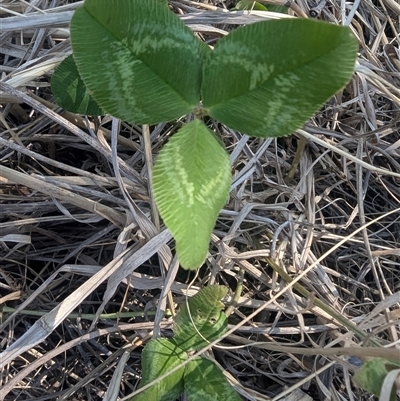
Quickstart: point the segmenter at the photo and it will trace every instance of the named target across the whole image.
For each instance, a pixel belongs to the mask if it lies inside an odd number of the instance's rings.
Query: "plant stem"
[[[129,318],[145,316],[151,316],[155,315],[156,311],[151,311],[145,312],[141,311],[133,312],[119,312],[104,314],[100,314],[99,319],[112,319]],[[93,320],[96,314],[75,313],[71,313],[66,317],[71,319],[80,318],[89,320]],[[43,311],[27,310],[25,309],[18,313],[25,315],[34,316],[43,316],[50,312],[48,311]],[[17,309],[7,306],[3,306],[0,310],[3,313],[13,313]]]
[[[228,317],[233,312],[237,305],[241,295],[243,289],[244,269],[240,268],[239,273],[238,283],[235,292],[234,296],[231,303],[227,309],[226,308],[225,315]]]
[[[292,165],[289,170],[287,174],[287,180],[286,178],[287,183],[290,183],[293,179],[298,166],[300,162],[301,157],[304,151],[305,147],[307,143],[307,139],[302,136],[300,136],[300,138],[298,142],[298,147],[296,151]]]
[[[313,299],[313,303],[349,330],[354,332],[358,336],[362,339],[365,340],[369,338],[369,335],[362,330],[358,328],[355,324],[350,321],[341,314],[334,309],[327,305],[319,299],[313,295],[299,283],[295,283],[293,286],[299,293],[308,299]],[[271,258],[267,256],[265,259],[272,269],[273,268],[287,283],[291,283],[294,280]],[[370,342],[375,346],[382,346],[375,340],[370,338]]]

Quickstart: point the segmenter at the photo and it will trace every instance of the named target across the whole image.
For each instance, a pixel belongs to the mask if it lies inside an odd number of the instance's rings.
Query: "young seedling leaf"
[[[364,363],[364,364],[356,373],[353,378],[354,382],[360,387],[378,397],[380,396],[381,391],[383,383],[389,371],[388,372],[387,366],[392,364],[389,361],[382,358],[374,358]],[[396,397],[395,391],[397,390],[393,389],[390,397],[390,401],[394,401]]]
[[[210,342],[213,341],[225,333],[227,326],[227,320],[226,316],[223,312],[224,305],[220,300],[226,296],[228,290],[226,286],[212,285],[204,288],[188,300],[187,304],[183,303],[179,312],[175,318],[174,325],[174,341],[180,348],[186,351],[198,350],[205,346]]]
[[[200,94],[202,52],[199,42],[188,27],[166,7],[157,0],[128,0],[120,1],[98,0],[85,0],[84,5],[75,12],[71,22],[71,40],[74,56],[80,75],[95,100],[106,112],[124,120],[141,124],[152,124],[174,119],[190,112],[198,105]]]
[[[205,63],[202,88],[202,97],[204,106],[209,115],[230,127],[247,134],[262,137],[270,137],[286,135],[299,128],[332,96],[350,80],[354,69],[357,49],[357,43],[349,28],[307,19],[282,19],[255,23],[237,29],[219,41]]]
[[[145,386],[170,370],[183,362],[187,359],[187,354],[178,347],[170,340],[164,338],[155,340],[151,340],[144,348],[142,352],[142,379],[139,388]],[[183,367],[137,395],[132,397],[130,401],[173,401],[180,396],[183,391],[183,381],[184,367]]]
[[[210,360],[203,358],[197,358],[187,364],[184,375],[184,389],[189,401],[241,401],[242,399],[229,383],[219,368]]]
[[[228,198],[231,181],[229,158],[226,151],[221,143],[202,121],[196,119],[179,130],[162,149],[159,154],[153,170],[153,191],[160,214],[176,241],[176,248],[180,263],[185,269],[196,269],[203,263],[206,257],[212,231],[219,213]]]
[[[85,86],[80,76],[72,55],[70,55],[62,61],[56,69],[51,80],[51,87],[56,103],[64,109],[73,113],[96,116],[104,114],[104,113],[87,91]]]

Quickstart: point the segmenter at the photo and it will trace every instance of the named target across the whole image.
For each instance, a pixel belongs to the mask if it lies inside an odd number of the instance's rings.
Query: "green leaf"
[[[62,61],[56,69],[51,80],[51,89],[57,104],[66,110],[75,113],[87,115],[100,115],[104,114],[101,109],[87,91],[85,86],[79,74],[74,60],[72,54]]]
[[[187,359],[187,354],[168,339],[162,338],[155,340],[151,340],[144,348],[142,352],[142,379],[139,388],[145,386],[170,370],[183,362]],[[183,376],[185,367],[182,368],[171,374],[162,380],[130,399],[130,401],[174,401],[183,391]]]
[[[265,11],[269,10],[262,4],[253,0],[240,0],[236,5],[234,9],[237,10],[253,10]]]
[[[379,397],[381,392],[382,386],[388,372],[387,365],[391,366],[391,362],[385,359],[381,358],[374,358],[364,363],[364,364],[356,373],[353,378],[354,382],[360,387],[378,397]],[[396,397],[395,390],[393,388],[391,395],[390,400],[394,401]]]
[[[208,128],[200,121],[196,119],[179,130],[161,150],[154,167],[153,174],[153,189],[156,202],[161,216],[175,239],[177,252],[180,263],[185,269],[196,269],[205,261],[212,231],[219,213],[228,198],[231,181],[229,158],[222,144]]]
[[[283,6],[280,6],[269,4],[266,6],[259,2],[257,2],[253,0],[240,0],[236,5],[234,9],[235,10],[250,10],[269,11],[274,12],[283,13],[287,14],[288,8]]]
[[[268,11],[273,12],[285,14],[289,13],[288,12],[288,7],[280,6],[276,5],[268,4],[267,9]]]
[[[191,112],[198,104],[200,97],[202,54],[201,45],[187,26],[164,5],[155,0],[126,0],[122,1],[96,0],[86,0],[83,6],[75,12],[71,22],[71,41],[75,60],[80,74],[86,86],[96,101],[106,112],[124,120],[141,124],[153,124],[174,119]]]
[[[229,383],[219,368],[210,360],[203,358],[197,358],[187,364],[184,375],[184,386],[185,392],[188,397],[189,401],[241,401],[242,399]]]
[[[182,304],[181,309],[175,318],[174,325],[174,341],[182,349],[186,351],[199,350],[225,333],[227,326],[227,320],[226,315],[222,312],[224,305],[220,300],[226,296],[228,290],[226,286],[212,285],[204,288],[195,295],[189,299],[187,303]]]
[[[283,19],[259,22],[239,28],[220,40],[205,63],[202,90],[202,97],[204,106],[209,115],[230,127],[247,134],[262,137],[269,137],[286,135],[299,128],[318,110],[320,106],[346,84],[352,76],[356,59],[357,43],[349,28],[307,19]]]

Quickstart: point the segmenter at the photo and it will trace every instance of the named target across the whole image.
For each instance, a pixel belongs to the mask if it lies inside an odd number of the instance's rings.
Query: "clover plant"
[[[149,0],[85,0],[83,6],[76,10],[70,24],[73,57],[64,63],[76,63],[76,71],[62,63],[54,75],[52,87],[57,102],[69,111],[94,113],[92,107],[94,103],[105,113],[136,124],[155,124],[184,117],[185,124],[170,140],[159,153],[153,172],[153,192],[161,216],[175,239],[177,253],[182,267],[189,269],[199,268],[206,258],[211,234],[219,212],[228,198],[231,181],[231,173],[228,155],[221,141],[202,120],[207,115],[230,128],[249,135],[263,138],[284,136],[301,127],[323,104],[349,81],[354,69],[358,43],[348,28],[314,20],[291,18],[258,22],[238,28],[219,40],[213,49],[201,42],[193,33],[167,6],[165,1]]]
[[[225,333],[227,328],[227,319],[222,310],[225,305],[220,301],[227,293],[227,286],[212,285],[204,288],[186,302],[176,316],[174,324],[174,335],[171,339],[163,338],[151,340],[144,348],[142,354],[142,378],[139,388],[148,384],[178,366],[188,358],[188,352],[199,350]],[[211,361],[202,357],[198,357],[129,400],[131,401],[173,401],[184,392],[190,401],[241,401],[240,397],[230,385],[219,368]]]

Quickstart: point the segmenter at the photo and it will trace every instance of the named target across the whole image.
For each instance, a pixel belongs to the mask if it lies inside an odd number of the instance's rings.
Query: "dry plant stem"
[[[18,290],[5,295],[5,296],[0,297],[0,314],[3,310],[5,312],[4,308],[6,308],[5,306],[1,306],[7,302],[21,299],[22,293],[23,292]],[[12,307],[11,309],[13,309]],[[2,308],[4,309],[1,309]]]
[[[142,317],[155,315],[155,311],[139,312],[131,311],[133,312],[124,312],[108,313],[104,313],[99,315],[99,319],[115,320],[118,319],[138,317]],[[33,316],[44,316],[51,311],[39,311],[33,310],[23,309],[18,311],[18,314],[22,315]],[[95,314],[77,313],[71,313],[65,318],[71,319],[75,319],[77,318],[91,320],[95,319]],[[0,306],[0,313],[14,313],[17,309],[12,307],[4,306]],[[2,296],[0,299],[0,304],[4,301]]]
[[[153,159],[152,152],[152,145],[150,133],[150,129],[148,125],[143,125],[142,128],[143,139],[144,143],[146,167],[147,171],[147,178],[149,199],[151,210],[151,214],[153,222],[158,231],[160,228],[160,221],[157,207],[154,198],[152,190]],[[157,312],[155,322],[154,337],[157,338],[160,334],[159,332],[160,324],[165,312],[165,291],[168,289],[166,296],[169,308],[175,315],[175,307],[172,292],[169,290],[175,278],[179,265],[177,260],[173,259],[170,267],[165,280],[164,286],[157,309]],[[162,260],[160,257],[160,265],[162,266]]]
[[[400,355],[398,355],[394,352],[395,348],[360,347],[359,348],[353,347],[329,348],[307,348],[286,346],[267,342],[255,342],[239,336],[233,335],[229,335],[227,338],[243,344],[243,346],[255,346],[259,348],[286,353],[291,353],[296,354],[314,356],[312,355],[331,356],[338,356],[342,355],[359,357],[361,359],[365,360],[372,357],[377,358],[384,358],[392,360],[400,361]],[[234,349],[235,346],[229,347],[223,347],[229,349]],[[236,348],[241,347],[241,346],[236,346]]]
[[[60,112],[60,115],[73,124],[80,128],[84,129],[88,129],[87,121],[79,115],[64,110]],[[119,135],[118,138],[118,144],[135,151],[139,149],[139,146],[134,142],[129,139]],[[29,96],[36,100],[45,106],[50,109],[54,109],[54,104],[41,98],[33,93],[29,93]],[[97,129],[99,129],[108,140],[112,139],[111,138],[111,132],[103,127]],[[94,122],[90,122],[90,128],[94,131],[96,128]],[[21,104],[23,102],[20,100]]]
[[[264,272],[270,248],[245,253],[244,245],[256,250],[253,239],[265,239],[265,232],[275,233],[280,225],[288,221],[274,240],[277,258],[272,260],[293,278],[298,274],[286,269],[286,261],[297,272],[303,271],[328,249],[361,225],[359,203],[363,202],[366,222],[399,206],[398,178],[390,173],[400,173],[399,107],[400,103],[398,46],[400,42],[398,18],[400,7],[398,0],[357,1],[329,0],[318,17],[331,23],[349,25],[359,41],[360,49],[356,73],[348,86],[336,96],[338,102],[322,108],[305,130],[323,141],[319,143],[310,137],[291,184],[285,179],[296,156],[295,142],[280,140],[275,149],[269,140],[240,138],[236,132],[220,127],[221,136],[230,154],[235,177],[230,201],[220,215],[212,242],[213,251],[202,271],[218,281],[220,264],[224,265],[223,274],[237,280],[237,268],[244,267],[246,281],[237,308],[245,307],[247,314],[266,303],[255,295],[260,288],[271,288],[272,279]],[[76,280],[86,281],[79,268],[60,267],[71,254],[77,264],[103,260],[106,264],[122,245],[118,229],[111,223],[75,206],[67,208],[76,220],[98,219],[98,223],[77,223],[59,212],[53,198],[0,178],[0,239],[5,235],[20,236],[17,243],[2,243],[0,274],[0,303],[15,307],[17,312],[4,314],[3,336],[8,346],[25,334],[27,322],[39,319],[23,315],[26,309],[48,310],[56,306],[72,292]],[[399,338],[397,302],[399,245],[398,238],[400,213],[395,213],[365,229],[372,254],[366,253],[365,238],[361,231],[331,253],[298,283],[302,287],[322,285],[317,298],[337,311],[342,311],[332,298],[343,306],[343,315],[387,348],[400,344],[391,334]],[[0,127],[1,169],[4,165],[49,183],[84,196],[91,191],[90,197],[123,213],[127,207],[114,174],[109,168],[110,158],[67,132],[61,124],[28,106],[18,97],[0,91],[4,114]],[[110,132],[75,115],[62,112],[48,100],[51,70],[71,51],[68,44],[70,15],[83,1],[50,9],[56,3],[42,0],[15,2],[7,0],[1,4],[0,52],[2,56],[3,81],[38,101],[84,131],[102,132],[95,141],[106,149],[110,141]],[[56,398],[76,384],[112,354],[126,341],[123,334],[153,329],[155,322],[142,325],[115,326],[93,341],[110,350],[109,355],[97,355],[87,341],[66,343],[65,329],[80,340],[72,322],[63,322],[41,343],[19,356],[5,368],[0,393],[6,400]],[[372,396],[352,386],[349,373],[352,369],[346,357],[291,356],[294,349],[282,351],[257,350],[257,344],[242,344],[234,339],[221,342],[247,348],[226,351],[226,369],[245,366],[259,378],[250,389],[229,378],[244,399],[270,401],[264,391],[275,391],[273,399],[310,400],[294,393],[305,384],[322,391],[325,397],[332,400],[367,401]],[[328,347],[363,347],[367,355],[372,347],[368,337],[362,341],[333,317],[331,323],[316,325],[294,319],[288,327],[281,328],[279,317],[274,320],[274,326],[264,325],[258,315],[235,331],[235,335],[246,337],[268,333],[271,343],[318,349]],[[206,41],[228,33],[235,26],[273,18],[273,13],[255,11],[230,12],[222,9],[233,1],[177,2],[168,2],[181,11],[180,18]],[[141,297],[143,290],[152,298],[168,285],[157,266],[149,275],[133,273],[131,281],[123,279],[108,310],[114,312],[124,307],[124,291],[129,294],[128,302]],[[147,168],[138,138],[140,128],[123,124],[120,130],[135,140],[118,136],[118,155],[138,173]],[[114,382],[117,391],[121,380],[109,381],[113,372],[122,371],[114,359],[108,361],[114,366],[104,374],[100,373],[70,398],[86,394],[101,397]],[[147,183],[143,175],[132,178],[121,172],[124,185],[143,213],[150,222]],[[265,313],[282,311],[290,303],[293,308],[313,299],[301,294],[296,286],[264,309]],[[186,294],[185,276],[178,275],[170,287],[178,298]],[[132,370],[127,366],[122,379],[120,394],[127,393],[137,378],[130,375]],[[330,322],[331,316],[314,304],[306,315]],[[157,127],[152,135],[154,151],[157,139],[164,141],[171,133],[167,127]],[[257,370],[258,362],[251,357],[260,353],[265,354],[270,369]],[[309,6],[320,6],[325,1],[294,0],[306,14]],[[285,359],[298,374],[309,372],[305,378],[293,375],[286,381]],[[136,225],[127,239],[141,247]],[[371,255],[381,284],[379,292],[370,265]],[[40,274],[29,280],[31,266],[40,266]],[[370,175],[360,162],[381,168]],[[86,314],[97,312],[84,301],[80,308]],[[330,367],[334,363],[342,365],[330,381]],[[191,297],[202,285],[200,278],[188,292]],[[97,288],[89,297],[102,300],[103,292]],[[96,236],[105,225],[113,229],[109,234]],[[285,286],[285,279],[274,271],[273,279]],[[388,378],[383,387],[390,390],[395,379]],[[161,326],[170,328],[161,314],[157,318]],[[312,363],[322,359],[327,363],[320,369]],[[92,321],[76,321],[84,330]],[[44,301],[49,296],[55,301],[50,308]],[[336,153],[338,148],[359,160]],[[61,384],[57,375],[61,368],[65,378]],[[82,366],[82,356],[94,364]],[[100,270],[99,266],[88,273],[91,277]],[[299,344],[292,344],[293,337],[302,338]],[[131,366],[139,372],[138,358]],[[274,389],[264,386],[272,381],[276,383]],[[387,324],[385,310],[390,310],[390,320]],[[357,146],[361,141],[364,147],[356,154]],[[39,261],[42,257],[51,258],[53,262]],[[59,272],[54,280],[52,266]],[[65,227],[77,227],[67,232]]]
[[[202,8],[207,10],[216,11],[222,11],[224,10],[220,8],[209,4],[203,3],[198,2],[189,0],[177,0],[177,3],[181,3],[184,4],[198,8]]]
[[[292,165],[287,174],[287,183],[289,184],[293,179],[299,165],[301,157],[304,151],[307,141],[302,135],[299,140],[297,149],[293,160]]]
[[[2,32],[11,32],[36,28],[53,27],[67,27],[75,11],[60,11],[52,14],[48,13],[29,13],[30,18],[28,18],[24,15],[12,17],[4,18],[2,20]]]
[[[177,274],[179,269],[179,262],[176,255],[172,260],[165,277],[163,280],[162,289],[157,307],[156,313],[154,321],[154,330],[153,338],[159,338],[160,334],[162,320],[165,316],[165,309],[167,301],[168,301],[172,315],[173,317],[176,314],[174,301],[172,295],[171,288],[174,283]]]
[[[307,14],[296,4],[290,0],[259,0],[260,3],[268,4],[285,7],[292,9],[298,16],[304,18],[308,18]],[[212,11],[223,12],[229,12],[228,10],[224,10],[219,7],[214,6],[193,1],[189,0],[177,0],[178,3],[186,4],[197,8],[201,8]],[[248,13],[250,14],[254,10],[249,10]]]
[[[16,316],[20,311],[24,309],[40,294],[50,285],[62,269],[63,268],[60,268],[51,275],[25,300],[16,308],[16,311],[6,318],[6,320],[0,324],[0,332],[4,330],[7,326]]]
[[[62,163],[40,154],[32,151],[9,140],[6,140],[0,137],[0,146],[7,147],[20,153],[28,156],[36,160],[41,161],[51,166],[67,171],[80,177],[85,177],[89,178],[86,185],[99,185],[108,187],[108,186],[116,184],[116,180],[113,178],[104,177],[81,169],[70,166],[68,164]],[[64,176],[60,177],[52,176],[52,178],[58,178],[61,180],[67,180],[68,178]],[[126,183],[132,184],[126,179],[125,179]],[[75,180],[78,177],[74,177]],[[134,188],[137,189],[138,187]]]
[[[149,332],[151,333],[142,338],[137,339],[137,336],[132,344],[126,344],[117,350],[105,360],[95,368],[92,371],[76,384],[70,388],[57,400],[61,401],[65,401],[69,400],[74,393],[81,388],[83,388],[93,379],[99,374],[103,374],[113,367],[114,361],[122,355],[125,351],[129,350],[130,352],[142,345],[146,342],[151,339],[153,333]]]
[[[341,314],[314,296],[312,297],[311,293],[300,284],[295,282],[292,287],[296,290],[302,295],[308,299],[312,299],[314,304],[317,306],[350,331],[352,331],[362,339],[366,339],[369,335],[362,330],[361,330]],[[288,283],[294,282],[292,278],[270,257],[265,257],[266,260],[270,267],[271,267]],[[374,341],[376,340],[370,340],[374,345],[378,347],[380,346],[379,342]]]
[[[6,127],[7,131],[11,136],[12,138],[18,145],[23,146],[23,144],[21,140],[18,135],[15,134],[14,130],[11,129],[6,121],[2,112],[0,112],[0,122]]]
[[[240,25],[268,19],[287,18],[293,18],[289,15],[265,11],[254,10],[250,13],[247,11],[233,11],[227,12],[203,11],[196,13],[187,14],[179,16],[182,20],[186,22],[188,26],[198,24],[231,24]],[[56,27],[67,27],[74,13],[73,11],[60,11],[53,14],[30,13],[30,18],[23,16],[19,16],[2,18],[2,32],[12,32],[37,28]]]
[[[359,211],[359,215],[360,223],[365,226],[366,221],[365,217],[364,206],[365,193],[364,188],[364,182],[369,180],[370,172],[368,171],[364,180],[363,171],[361,166],[357,165],[356,173],[357,181],[357,198]],[[368,233],[365,227],[362,231],[362,233],[369,262],[376,286],[379,292],[380,299],[385,300],[385,295],[382,288],[378,274],[376,266],[374,256],[373,258]],[[363,153],[363,146],[364,142],[362,139],[358,144],[357,154],[360,159]],[[393,342],[396,338],[394,326],[391,326],[388,331]],[[384,311],[387,321],[390,321],[389,313],[388,309]]]
[[[285,401],[291,401],[291,397],[295,396],[294,395],[294,391],[298,390],[300,388],[309,381],[314,378],[318,379],[319,375],[327,370],[332,368],[337,362],[338,361],[331,361],[319,369],[315,371],[306,377],[290,387],[285,389],[285,390],[278,395],[274,397],[271,401],[276,401],[290,394],[289,398],[285,398]],[[303,400],[304,399],[297,400],[295,397],[294,401],[303,401]],[[312,401],[312,398],[308,399],[308,398],[304,401]]]
[[[303,136],[309,140],[319,144],[320,145],[333,151],[350,160],[351,160],[360,165],[367,170],[374,171],[378,173],[399,178],[400,178],[400,173],[396,173],[391,171],[382,169],[378,167],[373,166],[354,156],[349,153],[344,151],[329,144],[317,137],[299,128],[296,132]]]
[[[151,208],[152,219],[155,226],[158,231],[160,228],[160,223],[158,211],[156,206],[152,192],[152,175],[153,165],[152,148],[150,134],[150,130],[148,125],[143,125],[142,128],[143,142],[144,140],[145,157],[147,173],[147,180],[148,186],[149,200]]]
[[[53,310],[38,320],[20,337],[8,348],[0,354],[0,368],[9,363],[20,355],[46,339],[50,334],[76,307],[82,297],[78,294],[89,294],[112,275],[120,272],[122,268],[132,270],[142,264],[170,240],[170,233],[165,230],[152,238],[141,248],[135,253],[132,248],[128,248],[124,253],[119,255],[97,273],[91,277],[72,293],[62,302],[57,305]],[[122,278],[126,277],[126,273]]]
[[[400,373],[400,369],[394,369],[388,373],[382,385],[381,392],[379,398],[380,401],[389,401],[391,400],[392,390],[394,387],[397,391],[397,395],[398,394],[400,387],[399,379]]]
[[[145,157],[148,175],[149,190],[150,202],[152,207],[154,223],[148,220],[135,203],[123,185],[117,161],[117,150],[116,145],[119,129],[117,129],[117,124],[119,127],[119,120],[113,118],[112,141],[112,148],[113,162],[115,174],[120,184],[121,191],[127,202],[133,216],[138,223],[145,236],[149,238],[160,231],[158,213],[155,203],[152,199],[151,185],[152,169],[152,153],[150,133],[148,126],[143,126]],[[178,266],[176,259],[170,268],[174,267],[171,272],[172,276],[168,274],[163,286],[163,290],[160,301],[157,307],[157,311],[155,319],[155,326],[154,335],[159,336],[159,325],[164,315],[165,311],[166,299],[168,300],[170,310],[174,312],[174,303],[170,289],[171,284],[174,280]],[[169,265],[173,257],[168,247],[163,247],[158,254],[161,266]],[[103,301],[102,306],[111,299],[111,295],[106,292]],[[121,280],[115,280],[116,287]],[[161,272],[164,276],[164,271]]]
[[[366,79],[370,82],[380,90],[390,99],[394,102],[396,106],[400,106],[400,89],[377,74],[372,71],[368,68],[362,65],[356,65],[356,73],[360,73],[364,75]]]
[[[104,329],[99,329],[60,345],[55,349],[47,353],[38,359],[30,363],[21,371],[5,384],[2,387],[0,395],[0,401],[27,376],[32,372],[53,359],[58,355],[64,353],[69,350],[78,345],[97,338],[101,336],[107,336],[113,333],[126,331],[139,330],[151,330],[153,325],[152,323],[136,323],[132,324],[124,324]],[[167,328],[170,324],[168,323],[163,325]],[[132,345],[127,345],[126,348],[132,347]]]
[[[0,82],[0,90],[11,94],[20,98],[21,100],[29,105],[39,112],[45,115],[52,120],[56,122],[71,132],[76,135],[101,154],[105,156],[110,162],[112,158],[111,152],[99,144],[99,142],[59,115],[52,110],[46,107],[26,94],[3,82]],[[135,181],[139,184],[142,180],[139,174],[122,160],[118,159],[120,168],[127,173],[132,181]]]
[[[240,298],[243,288],[244,272],[245,274],[244,269],[240,268],[239,273],[239,275],[236,289],[235,290],[234,296],[230,304],[226,310],[225,311],[226,316],[230,316],[230,315],[234,310],[236,308]]]
[[[394,11],[399,17],[400,13],[400,4],[394,0],[380,0],[380,2],[382,2],[388,7]]]
[[[113,401],[117,400],[120,388],[120,384],[122,381],[125,368],[130,357],[130,350],[124,350],[118,362],[113,374],[106,392],[103,398],[103,401]]]
[[[294,1],[288,0],[257,0],[261,3],[274,5],[279,6],[287,7],[294,11],[299,17],[304,18],[308,18],[308,16],[302,9],[302,8],[297,5]]]
[[[25,186],[32,189],[46,194],[50,196],[81,208],[104,218],[119,227],[123,227],[125,223],[125,216],[111,208],[98,203],[80,195],[74,193],[42,181],[27,174],[22,173],[4,166],[3,166],[0,173],[2,177],[16,184]]]
[[[131,347],[131,345],[126,344],[117,350],[111,355],[103,361],[80,380],[76,384],[72,386],[57,399],[59,401],[66,401],[71,399],[70,397],[81,388],[85,388],[90,382],[100,375],[104,375],[108,371],[114,367],[116,359],[120,357],[127,350],[132,350],[137,347]]]

